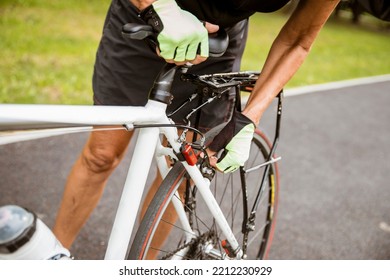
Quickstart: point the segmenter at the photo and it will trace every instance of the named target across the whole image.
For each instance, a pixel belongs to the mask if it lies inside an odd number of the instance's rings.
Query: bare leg
[[[62,202],[57,217],[55,225],[53,230],[59,240],[65,247],[69,248],[75,239],[81,228],[85,223],[93,210],[99,201],[103,192],[107,179],[122,159],[132,135],[132,133],[124,130],[115,130],[111,131],[99,131],[91,133],[90,137],[80,156],[74,165],[69,176],[66,184]]]
[[[66,184],[62,202],[57,217],[53,231],[64,247],[70,248],[81,228],[85,223],[101,198],[105,185],[110,175],[120,162],[125,152],[132,135],[130,132],[120,130],[112,131],[93,132],[91,135],[80,156],[74,165],[69,176]],[[147,194],[141,210],[141,216],[143,216],[154,195],[163,180],[157,171],[157,175]],[[166,227],[157,229],[162,234],[156,234],[162,238],[154,241],[153,247],[158,248],[162,245],[172,226],[167,225]],[[178,217],[170,204],[170,206],[164,215],[164,219],[174,223]],[[156,257],[149,254],[148,259],[153,259]],[[181,197],[184,191],[180,191]]]

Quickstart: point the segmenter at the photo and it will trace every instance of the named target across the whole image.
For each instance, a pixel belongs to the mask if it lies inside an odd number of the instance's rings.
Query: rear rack
[[[223,73],[203,75],[183,74],[181,78],[183,81],[187,81],[191,82],[196,85],[208,87],[218,92],[225,89],[239,86],[241,90],[251,91],[259,76],[261,72],[245,71],[243,72]]]

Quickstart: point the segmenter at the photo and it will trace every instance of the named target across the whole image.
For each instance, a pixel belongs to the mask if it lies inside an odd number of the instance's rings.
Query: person
[[[145,105],[147,101],[148,91],[159,71],[166,62],[180,64],[189,63],[193,64],[189,71],[196,73],[230,72],[239,70],[241,60],[248,32],[248,18],[256,12],[270,12],[278,10],[287,4],[290,0],[132,0],[112,0],[104,25],[102,37],[97,52],[93,78],[94,105]],[[246,106],[242,112],[233,112],[234,96],[227,95],[222,101],[204,108],[200,122],[200,128],[207,130],[223,122],[228,122],[227,128],[221,131],[211,145],[208,150],[214,166],[222,172],[231,172],[244,163],[248,156],[250,143],[255,128],[267,107],[301,65],[309,52],[316,37],[340,0],[301,0],[273,42],[259,78],[250,96]],[[99,201],[109,176],[121,161],[132,136],[131,132],[120,130],[92,132],[69,175],[53,231],[64,246],[69,248],[80,230]],[[157,35],[158,47],[157,54],[142,41],[124,39],[121,35],[121,27],[128,22],[146,23],[152,25]],[[222,57],[208,59],[208,48],[207,39],[208,33],[216,32],[219,28],[225,28],[229,36],[229,47]],[[175,98],[168,109],[174,108],[193,92],[187,89],[188,85],[177,79],[172,87]],[[146,205],[161,179],[158,175],[146,198]],[[224,157],[219,159],[214,156],[220,149],[225,149]],[[177,115],[174,120],[180,122],[184,116]]]

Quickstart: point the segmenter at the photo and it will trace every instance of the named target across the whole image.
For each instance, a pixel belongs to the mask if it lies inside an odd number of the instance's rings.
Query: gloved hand
[[[249,157],[251,142],[255,128],[255,124],[248,118],[244,115],[237,111],[233,113],[232,119],[228,123],[214,139],[208,149],[214,152],[217,152],[224,148],[224,150],[216,165],[219,170],[225,173],[232,172],[244,165],[244,164]]]
[[[173,60],[177,62],[194,60],[197,56],[198,46],[200,50],[200,56],[204,57],[208,57],[209,52],[208,43],[208,32],[201,22],[192,14],[180,8],[174,0],[156,0],[153,4],[142,11],[141,16],[147,24],[151,25],[156,33],[160,51],[160,56],[167,60]]]

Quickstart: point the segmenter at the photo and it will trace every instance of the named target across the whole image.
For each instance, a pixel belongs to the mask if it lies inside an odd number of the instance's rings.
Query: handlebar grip
[[[144,25],[135,23],[127,23],[129,24],[125,24],[122,28],[122,36],[131,39],[138,40],[142,40],[147,38],[150,37],[154,39],[153,37],[155,37],[154,34],[152,26],[148,25]]]
[[[210,34],[209,35],[209,55],[212,57],[219,57],[223,55],[227,49],[229,44],[229,37],[227,33],[224,29],[221,28],[218,32]]]
[[[148,25],[141,24],[135,23],[126,23],[122,28],[122,36],[126,38],[138,40],[148,39],[154,43],[152,44],[157,46],[157,40],[156,35],[153,30],[152,26]],[[217,33],[209,34],[209,57],[218,57],[222,56],[225,52],[227,48],[229,43],[229,39],[228,35],[224,29],[220,29]]]

